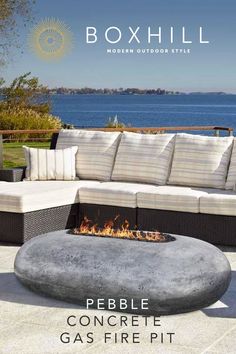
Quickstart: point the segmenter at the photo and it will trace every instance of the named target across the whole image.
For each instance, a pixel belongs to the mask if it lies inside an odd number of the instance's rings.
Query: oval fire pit
[[[224,294],[230,282],[231,269],[228,261],[222,252],[217,248],[205,242],[188,237],[174,235],[174,241],[166,242],[142,242],[117,238],[78,236],[69,234],[69,232],[64,230],[50,233],[36,237],[24,244],[18,252],[15,261],[15,274],[22,283],[34,291],[60,299],[85,306],[88,298],[93,299],[95,304],[97,299],[104,299],[105,307],[108,308],[109,299],[115,299],[117,304],[122,299],[126,299],[129,305],[132,300],[138,302],[142,299],[148,299],[148,309],[134,309],[130,306],[124,311],[141,314],[158,315],[179,313],[191,311],[203,308],[215,302]]]

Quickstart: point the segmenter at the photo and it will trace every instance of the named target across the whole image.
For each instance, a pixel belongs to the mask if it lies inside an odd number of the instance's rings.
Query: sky
[[[21,49],[14,50],[11,54],[11,61],[1,74],[8,83],[17,76],[29,71],[40,78],[40,82],[52,88],[61,86],[75,88],[79,87],[110,88],[128,87],[151,88],[161,88],[178,91],[220,91],[236,93],[236,44],[235,40],[236,26],[236,0],[230,0],[122,0],[118,1],[110,0],[37,0],[33,10],[36,21],[25,28],[19,23]],[[73,49],[60,60],[46,61],[39,57],[29,48],[28,38],[34,26],[46,18],[53,18],[61,20],[69,26],[73,34]],[[190,48],[191,54],[135,54],[137,48],[142,48],[185,49]],[[122,33],[122,40],[116,44],[107,43],[104,36],[105,30],[112,25],[118,27]],[[94,44],[86,44],[86,26],[92,26],[97,28],[98,41]],[[149,45],[148,40],[148,25],[154,33],[162,26],[163,43],[159,44],[155,37]],[[134,54],[107,54],[107,48],[134,48]],[[138,34],[140,43],[128,43],[130,36],[129,25],[133,28],[140,27]],[[181,43],[181,30],[184,25],[186,29],[186,38],[193,41],[192,45]],[[209,40],[210,44],[199,44],[199,26],[204,28],[204,39]],[[174,26],[175,43],[171,44],[169,40],[170,26]],[[114,40],[118,33],[110,31],[110,38]]]

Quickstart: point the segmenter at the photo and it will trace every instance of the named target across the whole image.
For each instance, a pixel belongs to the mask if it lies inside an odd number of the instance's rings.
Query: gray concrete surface
[[[161,327],[157,331],[166,332],[176,332],[172,345],[167,342],[150,344],[148,334],[157,330],[150,321],[147,326],[133,327],[111,327],[107,326],[92,328],[96,337],[93,344],[82,343],[75,343],[63,344],[60,340],[60,335],[66,331],[70,332],[72,338],[79,331],[83,339],[88,331],[87,327],[82,328],[78,326],[69,328],[66,324],[67,317],[73,315],[78,318],[89,313],[90,318],[98,314],[107,318],[111,313],[107,311],[87,310],[80,307],[37,295],[23,287],[14,274],[14,259],[19,247],[0,245],[0,354],[33,354],[82,353],[101,354],[105,353],[114,354],[122,353],[149,354],[155,353],[166,354],[172,353],[187,354],[197,353],[202,354],[235,354],[236,322],[236,248],[226,247],[222,248],[231,265],[232,271],[232,278],[229,288],[222,298],[213,305],[202,310],[184,314],[161,317]],[[130,334],[137,331],[141,333],[142,339],[140,344],[112,343],[104,344],[103,336],[105,332],[120,335],[124,332]],[[127,315],[129,320],[133,315]]]
[[[171,242],[161,243],[141,242],[111,238],[80,236],[69,235],[67,231],[58,231],[39,236],[32,239],[23,245],[17,255],[15,263],[15,273],[20,281],[34,291],[84,306],[88,298],[95,300],[104,298],[104,308],[107,309],[109,305],[109,299],[114,299],[118,305],[121,298],[128,300],[126,312],[148,315],[157,315],[183,313],[211,305],[217,301],[224,293],[228,287],[230,281],[231,271],[228,260],[219,249],[205,242],[188,237],[175,236],[176,240]],[[140,299],[148,299],[148,303],[143,309],[140,303]]]

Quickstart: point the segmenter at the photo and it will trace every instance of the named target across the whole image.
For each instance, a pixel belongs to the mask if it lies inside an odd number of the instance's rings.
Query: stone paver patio
[[[161,327],[154,327],[150,317],[147,327],[144,323],[143,318],[139,318],[140,327],[123,327],[119,325],[112,327],[107,325],[94,327],[93,324],[89,327],[77,325],[70,328],[66,322],[68,316],[76,316],[77,320],[83,316],[87,316],[91,319],[95,316],[104,316],[104,320],[111,315],[117,315],[118,319],[122,314],[104,311],[87,310],[75,305],[65,303],[37,295],[24,288],[16,279],[13,270],[14,260],[18,247],[12,246],[0,245],[0,353],[16,354],[79,353],[127,353],[144,354],[159,353],[163,354],[176,353],[200,353],[204,354],[227,353],[236,353],[236,248],[222,248],[231,263],[232,271],[232,279],[230,287],[222,299],[209,308],[187,314],[161,317],[160,321]],[[120,344],[119,339],[123,333],[127,333],[130,340],[133,332],[140,332],[140,344],[126,343]],[[60,337],[63,332],[68,332],[71,342],[66,344],[60,341]],[[88,332],[94,332],[94,343],[86,343]],[[112,339],[104,345],[104,332],[109,332]],[[150,336],[152,332],[160,335],[151,345]],[[173,343],[169,343],[167,332],[174,332]],[[83,343],[79,341],[77,335],[77,342],[72,343],[78,332]],[[161,343],[160,333],[163,333],[163,343]],[[116,336],[119,343],[113,343]],[[132,315],[127,315],[129,319]]]

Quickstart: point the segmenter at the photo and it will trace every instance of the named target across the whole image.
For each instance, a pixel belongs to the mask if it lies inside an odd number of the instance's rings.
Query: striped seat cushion
[[[59,134],[57,142],[56,149],[64,148],[70,146],[78,145],[78,151],[76,157],[76,174],[81,179],[91,179],[105,181],[110,180],[115,157],[120,137],[120,132],[114,132],[88,131],[82,130],[62,130]]]
[[[149,183],[162,185],[166,183],[168,177],[170,166],[174,145],[174,141],[175,135],[171,134],[156,135],[150,134],[143,134],[124,132],[122,136],[118,150],[112,175],[112,180],[119,181],[125,181]]]
[[[76,146],[64,149],[58,150],[39,149],[23,146],[24,151],[27,164],[26,175],[25,180],[33,181],[38,180],[76,180],[75,160],[75,156],[77,152],[78,148]]]
[[[234,138],[233,149],[230,161],[229,169],[225,186],[225,189],[231,189],[235,190],[236,188],[236,138]]]
[[[95,181],[79,181],[38,181],[16,182],[10,183],[8,182],[0,183],[0,211],[16,213],[23,213],[50,208],[79,203],[79,189],[83,186],[93,186],[101,182]]]
[[[227,216],[236,216],[236,193],[233,191],[229,191],[213,189],[208,191],[208,194],[205,195],[200,197],[200,212],[206,214],[224,215]]]
[[[199,213],[200,209],[200,197],[208,193],[203,190],[189,187],[173,186],[151,186],[143,191],[137,193],[137,207],[142,208],[164,210],[177,211],[184,212]]]
[[[105,182],[95,186],[82,187],[79,192],[79,199],[80,203],[93,204],[102,205],[117,206],[122,207],[137,208],[137,193],[147,188],[147,185],[143,184],[133,183],[111,182]]]
[[[230,156],[231,154],[233,139],[232,137],[210,137],[187,134],[177,134],[176,139],[173,160],[171,171],[168,183],[171,184],[176,185],[197,186],[202,187],[225,188],[225,183]]]

